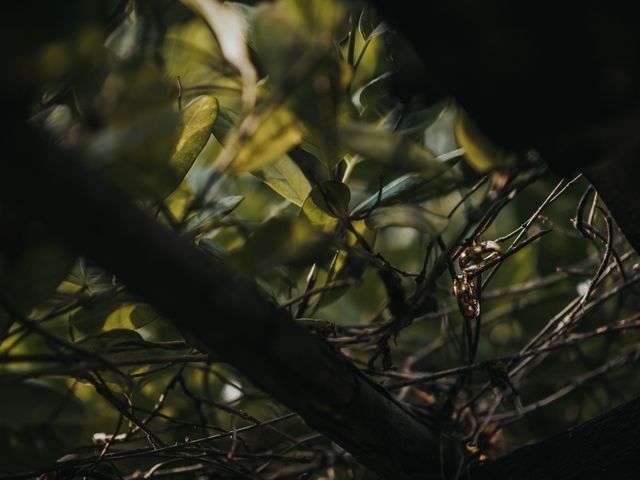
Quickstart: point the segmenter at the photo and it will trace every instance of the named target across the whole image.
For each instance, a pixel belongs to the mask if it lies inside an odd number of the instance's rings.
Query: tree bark
[[[126,282],[130,288],[172,320],[178,328],[235,367],[260,388],[300,415],[308,425],[336,442],[372,471],[394,479],[423,479],[438,471],[438,434],[380,386],[367,378],[339,352],[289,318],[287,313],[264,299],[250,283],[238,278],[212,257],[162,226],[136,207],[127,197],[84,166],[71,154],[45,142],[20,122],[15,122],[8,132],[11,146],[20,146],[20,158],[4,159],[0,172],[0,206],[21,212],[26,219],[36,219],[78,252],[88,256]]]

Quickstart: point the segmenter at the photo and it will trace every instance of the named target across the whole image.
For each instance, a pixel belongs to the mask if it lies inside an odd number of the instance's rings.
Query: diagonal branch
[[[313,428],[335,441],[371,470],[394,479],[425,478],[437,470],[437,433],[423,423],[384,389],[367,378],[336,350],[292,321],[285,311],[265,300],[251,284],[235,277],[222,265],[139,210],[126,196],[84,166],[70,153],[58,149],[16,121],[8,134],[13,146],[20,145],[21,159],[4,160],[0,168],[0,206],[18,211],[27,219],[37,219],[74,249],[90,257],[128,283],[129,287],[172,319],[177,327],[200,343],[205,351],[214,352],[239,370],[258,386],[296,412]]]

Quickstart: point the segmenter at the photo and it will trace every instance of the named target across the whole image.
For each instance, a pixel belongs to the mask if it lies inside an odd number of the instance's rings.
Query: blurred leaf
[[[392,109],[397,103],[389,94],[392,83],[392,72],[386,72],[369,81],[355,91],[352,97],[352,101],[362,116],[365,112],[368,120],[374,112],[377,117],[383,116],[386,112]]]
[[[171,81],[175,81],[179,75],[185,87],[193,87],[199,85],[214,85],[219,82],[224,82],[225,78],[232,81],[231,85],[241,88],[241,83],[229,74],[227,65],[213,33],[202,18],[195,18],[188,22],[171,25],[165,35],[161,51],[164,62],[164,69],[167,76]]]
[[[300,168],[290,157],[285,155],[260,170],[253,173],[276,192],[297,206],[301,207],[311,190],[311,186],[308,180]]]
[[[339,281],[344,280],[357,280],[361,279],[370,263],[370,259],[362,255],[357,249],[352,251],[340,250],[334,255],[333,262],[328,267],[325,282]],[[350,287],[343,287],[321,293],[316,305],[316,309],[330,304],[337,300],[350,291]],[[364,221],[353,221],[352,226],[369,245],[374,245],[377,231],[368,229]],[[345,239],[345,243],[350,246],[354,246],[357,242],[356,236],[351,232],[346,232]]]
[[[105,41],[105,46],[114,54],[121,59],[126,59],[132,57],[138,53],[141,44],[143,40],[144,30],[144,26],[143,21],[136,10],[132,8],[129,13],[113,31]]]
[[[249,56],[246,40],[247,23],[244,15],[232,5],[227,3],[221,3],[217,0],[182,0],[184,4],[198,13],[206,20],[214,33],[225,59],[238,70],[243,80],[243,102],[246,110],[250,109],[255,104],[257,75]]]
[[[341,157],[337,140],[336,124],[338,119],[348,117],[351,104],[346,97],[346,83],[349,72],[345,65],[340,63],[332,48],[332,35],[344,22],[346,18],[341,3],[334,0],[280,0],[272,4],[260,7],[256,12],[255,27],[256,49],[261,65],[275,86],[284,92],[288,105],[304,124],[306,133],[304,148],[318,158],[328,169],[333,167]]]
[[[505,166],[508,162],[508,156],[506,152],[483,134],[477,125],[468,116],[460,107],[458,109],[454,122],[454,132],[456,140],[459,146],[463,148],[465,152],[465,157],[470,166],[479,172],[487,172],[493,168]]]
[[[275,83],[279,83],[288,76],[289,72],[311,48],[320,44],[328,50],[331,45],[333,33],[344,19],[344,11],[342,5],[337,0],[279,0],[271,4],[263,4],[257,9],[254,28],[255,32],[256,50],[258,54],[263,68]]]
[[[176,189],[197,157],[211,135],[211,129],[218,115],[218,102],[214,97],[202,96],[191,101],[180,114],[176,114],[169,106],[133,115],[123,122],[116,122],[114,126],[94,137],[88,147],[91,155],[100,159],[110,177],[133,194],[142,198],[163,199]]]
[[[219,116],[212,129],[212,133],[221,144],[225,141],[232,130],[234,129],[238,122],[238,115],[228,108],[221,106],[219,112]]]
[[[261,121],[250,138],[240,138],[234,137],[233,141],[240,142],[240,148],[229,169],[233,173],[256,170],[262,168],[279,159],[290,149],[300,143],[302,139],[302,131],[299,126],[299,122],[294,114],[284,106],[280,106],[271,110]],[[233,142],[227,141],[227,147]]]
[[[432,105],[423,106],[419,103],[416,105],[408,105],[404,110],[397,128],[398,132],[410,138],[417,139],[424,134],[425,130],[439,120],[447,109],[449,105],[449,100],[443,100]]]
[[[354,70],[351,88],[352,90],[360,87],[385,73],[393,70],[394,66],[389,60],[389,55],[386,48],[387,38],[389,30],[385,23],[380,23],[376,27],[365,40],[360,49],[354,61]]]
[[[199,241],[198,246],[210,254],[218,260],[221,260],[227,257],[228,253],[226,249],[221,245],[217,242],[209,238],[204,238]]]
[[[399,134],[377,128],[367,125],[351,123],[340,127],[340,140],[351,152],[359,154],[372,161],[380,164],[397,172],[398,170],[420,171],[426,176],[433,178],[450,169],[448,166],[437,159],[433,153],[425,147],[411,141]]]
[[[231,254],[229,258],[230,263],[245,275],[259,273],[278,265],[291,265],[296,266],[312,264],[317,257],[323,253],[329,239],[308,224],[291,218],[276,217],[263,224],[253,233],[242,247]]]
[[[392,226],[397,227],[409,227],[433,236],[439,235],[445,229],[448,224],[448,219],[432,212],[418,205],[398,205],[396,206],[378,208],[371,213],[365,220],[368,227],[374,229],[379,229]]]

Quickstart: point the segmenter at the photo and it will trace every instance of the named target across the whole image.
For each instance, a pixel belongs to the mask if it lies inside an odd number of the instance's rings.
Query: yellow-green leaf
[[[217,0],[182,0],[184,4],[202,16],[210,26],[216,37],[221,50],[226,60],[237,69],[243,79],[243,101],[247,109],[254,105],[256,97],[256,91],[257,75],[249,56],[246,40],[246,21],[241,12],[228,3],[222,3]]]
[[[391,168],[396,172],[400,170],[421,172],[426,176],[432,178],[448,170],[449,166],[438,160],[435,154],[425,147],[399,134],[386,130],[379,129],[369,125],[351,123],[340,127],[340,138],[343,145],[350,151],[382,165]]]
[[[345,16],[343,6],[337,0],[280,0],[271,4],[264,4],[257,10],[254,26],[254,33],[256,49],[264,68],[276,83],[288,74],[289,70],[301,60],[311,47],[324,44],[327,50],[331,47],[331,37]]]
[[[195,160],[206,144],[211,134],[213,125],[218,117],[219,109],[219,105],[216,98],[209,96],[200,96],[189,103],[183,111],[181,117],[182,130],[180,134],[173,154],[170,163],[175,172],[178,183],[183,179]]]
[[[270,111],[260,119],[260,123],[249,136],[241,138],[237,137],[226,144],[231,145],[235,142],[239,142],[238,151],[230,167],[231,173],[237,173],[245,171],[253,171],[262,168],[279,159],[290,149],[301,142],[303,133],[296,116],[283,105]]]
[[[308,180],[300,168],[290,157],[285,155],[274,162],[255,172],[255,175],[276,192],[297,206],[302,206],[304,202],[311,190],[311,186]]]

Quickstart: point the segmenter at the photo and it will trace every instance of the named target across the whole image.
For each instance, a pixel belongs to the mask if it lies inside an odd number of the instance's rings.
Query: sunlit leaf
[[[110,295],[110,296],[89,302],[71,315],[69,320],[71,325],[80,333],[86,335],[90,335],[102,332],[110,315],[119,310],[126,302],[126,298],[121,295]]]
[[[193,100],[181,113],[181,122],[182,128],[175,149],[170,161],[170,165],[175,171],[176,177],[181,181],[207,142],[211,134],[212,127],[218,116],[219,108],[218,102],[216,98],[209,96],[200,96]]]
[[[111,178],[134,195],[144,198],[161,199],[169,195],[180,183],[211,135],[211,129],[218,115],[218,102],[214,97],[202,96],[193,100],[178,114],[168,106],[132,115],[127,121],[120,121],[92,139],[88,147],[89,153],[97,159]]]
[[[296,116],[286,107],[282,106],[272,110],[269,114],[265,116],[249,138],[234,138],[235,141],[240,143],[240,148],[231,165],[230,172],[235,173],[260,169],[279,159],[290,149],[301,142],[303,134]],[[232,142],[227,142],[228,146]]]
[[[262,6],[256,11],[255,28],[255,41],[260,63],[274,85],[285,93],[288,105],[305,125],[305,148],[315,156],[330,170],[341,157],[337,142],[336,121],[349,114],[349,102],[346,95],[346,82],[350,71],[339,61],[332,48],[332,34],[345,21],[343,6],[335,0],[281,0],[272,4]]]
[[[202,16],[207,22],[215,34],[223,54],[227,61],[235,67],[241,75],[243,80],[243,102],[247,110],[254,105],[256,97],[256,89],[257,75],[254,67],[250,59],[246,41],[247,24],[244,15],[230,4],[222,3],[217,0],[182,0],[184,4],[191,8]]]
[[[255,171],[254,174],[275,191],[282,196],[297,206],[301,207],[311,190],[311,186],[308,180],[298,165],[289,156],[282,156],[281,158],[259,170]]]
[[[292,67],[303,58],[310,48],[317,44],[324,45],[325,50],[330,47],[333,33],[344,19],[344,10],[340,2],[333,0],[279,0],[271,4],[264,4],[257,9],[254,27],[256,46],[263,67],[276,83],[286,78]]]

